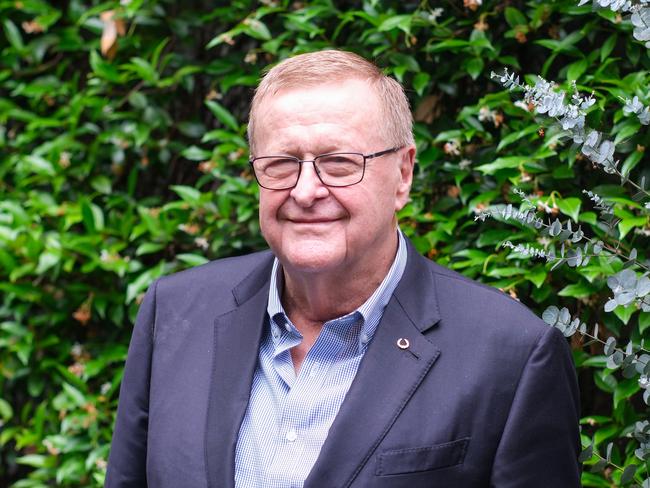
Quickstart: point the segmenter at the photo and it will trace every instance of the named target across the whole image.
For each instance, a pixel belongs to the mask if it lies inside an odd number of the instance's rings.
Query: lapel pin
[[[399,338],[397,341],[397,346],[401,349],[405,350],[409,348],[410,344],[409,340],[404,338]]]

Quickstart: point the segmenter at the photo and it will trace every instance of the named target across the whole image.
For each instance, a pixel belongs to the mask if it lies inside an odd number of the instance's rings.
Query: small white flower
[[[432,23],[436,23],[439,17],[444,13],[444,9],[440,8],[436,8],[427,14],[427,20]]]
[[[81,356],[83,353],[83,348],[81,344],[79,343],[75,343],[71,348],[70,353],[73,357],[77,358]]]
[[[459,163],[459,165],[458,165],[460,169],[464,170],[470,167],[472,163],[472,161],[466,158],[463,158]]]
[[[484,106],[480,108],[478,117],[479,121],[493,121],[494,119],[494,113],[489,107],[485,106]]]
[[[522,100],[517,100],[513,105],[519,108],[528,112],[530,111],[529,108],[529,104]]]
[[[208,250],[209,244],[208,240],[204,237],[198,237],[194,239],[195,244],[200,248],[204,250]]]

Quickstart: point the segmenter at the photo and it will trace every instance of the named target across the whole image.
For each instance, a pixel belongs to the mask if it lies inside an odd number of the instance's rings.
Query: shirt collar
[[[380,285],[362,305],[354,311],[344,316],[328,321],[325,325],[330,323],[343,321],[348,322],[354,317],[353,323],[360,319],[364,322],[358,337],[360,353],[364,350],[374,335],[378,324],[391,297],[404,272],[407,259],[407,247],[402,233],[398,228],[398,249],[392,265]],[[280,343],[284,334],[301,336],[299,332],[287,317],[281,302],[281,291],[283,287],[283,275],[279,261],[275,257],[272,269],[267,312],[270,318],[270,323],[273,342],[276,349]]]

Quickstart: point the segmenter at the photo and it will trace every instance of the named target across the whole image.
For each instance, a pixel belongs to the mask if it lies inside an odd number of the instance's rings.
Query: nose
[[[329,196],[329,189],[323,184],[318,176],[316,168],[313,161],[307,160],[302,163],[300,175],[296,186],[291,190],[290,195],[301,207],[310,207],[318,200]]]

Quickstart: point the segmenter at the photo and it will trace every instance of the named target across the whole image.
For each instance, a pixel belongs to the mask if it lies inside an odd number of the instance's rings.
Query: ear
[[[399,162],[400,181],[397,187],[395,198],[395,211],[401,210],[406,204],[408,202],[413,176],[416,152],[416,145],[411,145],[399,152],[401,156]]]

